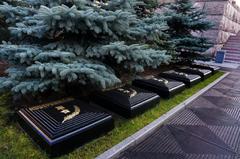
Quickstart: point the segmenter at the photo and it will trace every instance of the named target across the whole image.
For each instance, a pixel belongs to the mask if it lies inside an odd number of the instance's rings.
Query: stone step
[[[240,51],[226,51],[225,49],[226,53],[227,54],[238,55],[239,54],[240,56]]]
[[[234,36],[236,37],[229,37],[229,39],[236,40],[240,40],[240,37],[238,36]]]
[[[240,53],[240,49],[235,49],[225,48],[220,49],[223,51],[236,53]]]
[[[240,62],[240,58],[235,58],[229,57],[225,57],[224,61],[231,61],[236,62]]]
[[[228,38],[227,43],[232,42],[240,42],[240,39],[229,39]]]
[[[240,35],[238,32],[237,36],[230,36],[228,40],[221,50],[225,50],[226,52],[225,56],[225,60],[223,61],[227,62],[236,63],[240,63]]]
[[[224,48],[229,48],[240,49],[240,45],[224,45]]]
[[[240,41],[240,40],[236,40],[228,39],[226,43],[239,43]]]
[[[240,51],[240,47],[238,50],[238,48],[228,47],[224,46],[222,49],[222,50],[231,51],[235,51],[233,52],[237,51],[236,52]]]
[[[240,59],[240,54],[231,54],[227,53],[225,56],[225,58],[233,58]]]
[[[240,42],[240,39],[235,39],[229,38],[227,42]]]
[[[227,44],[231,44],[235,45],[239,44],[238,45],[240,44],[240,40],[238,41],[226,41],[228,42],[224,44],[226,45]]]
[[[238,51],[227,51],[226,50],[225,55],[229,54],[234,55],[240,55],[240,52]]]
[[[240,43],[230,43],[228,42],[223,45],[225,46],[240,46]]]
[[[221,50],[226,51],[236,51],[234,52],[240,51],[240,49],[232,47],[227,47],[225,46],[221,48]]]
[[[227,60],[225,58],[224,62],[233,63],[235,63],[240,64],[240,61]]]
[[[230,41],[227,42],[223,45],[240,45],[240,41],[238,42],[228,42]]]
[[[240,41],[227,41],[225,44],[225,45],[228,44],[240,44]]]
[[[233,42],[228,42],[223,45],[225,46],[230,45],[235,46],[239,46],[240,44],[240,43],[236,42],[237,43]]]
[[[240,36],[231,36],[227,39],[240,39]]]

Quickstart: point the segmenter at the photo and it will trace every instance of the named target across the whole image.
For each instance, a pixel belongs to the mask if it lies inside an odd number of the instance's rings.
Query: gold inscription
[[[67,114],[71,112],[63,106],[61,105],[56,107],[55,108],[62,113]]]
[[[60,112],[66,114],[70,113],[71,112],[67,109],[65,109]]]
[[[55,107],[59,112],[60,110],[60,113],[66,114],[64,117],[63,121],[61,122],[64,123],[66,121],[71,119],[78,115],[80,112],[80,108],[78,106],[74,105],[74,111],[71,113],[72,112],[63,106],[61,105]]]
[[[202,69],[196,68],[191,68],[194,70],[200,71]]]
[[[29,108],[31,111],[43,109],[48,107],[60,104],[64,102],[66,102],[74,100],[73,98],[66,98],[61,100],[60,100],[48,103],[39,105]]]
[[[178,75],[187,77],[188,75],[188,74],[181,72],[173,72]]]
[[[168,82],[169,81],[163,78],[155,78],[155,77],[152,79],[160,82],[164,82],[162,83],[167,84]]]
[[[64,110],[65,108],[66,107],[59,105],[61,106],[58,106],[54,107],[58,110]]]
[[[197,64],[201,66],[209,67],[209,65],[207,64]]]
[[[127,89],[119,88],[117,90],[125,94],[126,94],[131,98],[137,95],[137,91],[131,88]]]
[[[63,123],[73,118],[79,114],[80,114],[80,107],[79,107],[75,105],[74,106],[74,112],[71,113],[71,114],[64,116],[64,120],[61,122]]]

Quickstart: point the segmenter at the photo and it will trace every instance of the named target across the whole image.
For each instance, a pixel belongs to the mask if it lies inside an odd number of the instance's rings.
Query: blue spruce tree
[[[11,36],[9,41],[3,41],[0,47],[0,60],[8,61],[10,66],[7,72],[8,76],[0,79],[0,90],[10,90],[14,93],[21,94],[43,92],[47,90],[59,91],[64,89],[70,84],[88,85],[100,88],[106,88],[111,87],[121,82],[121,77],[125,74],[134,75],[135,73],[144,71],[145,67],[157,68],[161,63],[168,63],[171,57],[165,50],[158,47],[154,47],[155,42],[163,37],[168,36],[163,32],[169,29],[161,16],[154,14],[145,18],[137,16],[135,8],[138,5],[142,5],[142,1],[126,0],[93,1],[87,0],[26,0],[13,3],[3,2],[0,6],[0,13],[8,26]]]
[[[168,32],[171,38],[172,42],[175,46],[176,56],[174,57],[175,61],[183,63],[190,63],[196,59],[206,59],[206,56],[200,53],[204,52],[212,46],[212,43],[206,38],[194,35],[193,33],[197,33],[201,34],[201,32],[205,31],[211,28],[214,25],[210,21],[206,20],[205,14],[199,9],[193,6],[193,3],[189,0],[176,0],[176,2],[163,5],[165,8],[165,19],[169,27]]]

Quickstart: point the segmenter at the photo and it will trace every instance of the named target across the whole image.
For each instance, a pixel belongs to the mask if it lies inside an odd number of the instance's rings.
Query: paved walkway
[[[143,141],[138,144],[131,147],[124,152],[120,154],[119,159],[239,159],[240,157],[240,69],[234,71],[212,88],[192,102],[182,111],[177,114]]]

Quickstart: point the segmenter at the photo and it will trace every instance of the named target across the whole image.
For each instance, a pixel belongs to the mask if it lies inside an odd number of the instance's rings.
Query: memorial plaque
[[[113,122],[112,116],[100,111],[96,106],[90,105],[82,101],[71,98],[66,99],[52,102],[35,106],[29,108],[25,108],[18,111],[19,122],[22,128],[31,136],[33,140],[51,156],[57,156],[61,155],[70,151],[74,148],[81,145],[90,140],[95,138],[104,133],[110,130],[114,127]]]
[[[104,92],[101,93],[95,96],[95,97],[97,104],[101,105],[114,112],[128,118],[136,115],[142,112],[148,108],[153,106],[160,102],[160,96],[155,93],[132,86],[128,85],[123,87]]]
[[[181,72],[187,73],[194,74],[201,76],[202,81],[203,80],[211,76],[212,73],[211,70],[198,68],[183,67],[181,68],[176,69],[176,71]]]
[[[134,80],[132,84],[137,87],[141,88],[157,93],[161,97],[165,98],[169,98],[175,95],[185,89],[185,85],[183,82],[174,80],[172,79],[155,76],[151,77],[153,78],[145,79],[138,79]]]
[[[173,79],[179,81],[183,82],[187,87],[191,87],[191,86],[200,82],[201,80],[201,76],[193,74],[186,73],[182,72],[179,72],[172,70],[168,71],[166,71],[159,74],[160,77]]]
[[[213,75],[216,71],[220,70],[220,68],[216,66],[213,66],[205,64],[192,64],[191,67],[194,68],[198,68],[210,70],[212,73]]]

